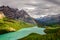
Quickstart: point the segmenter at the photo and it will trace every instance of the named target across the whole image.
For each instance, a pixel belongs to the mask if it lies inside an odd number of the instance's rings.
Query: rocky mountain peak
[[[31,23],[34,23],[34,21],[25,10],[21,9],[23,10],[19,10],[16,8],[12,8],[8,6],[1,6],[0,9],[0,11],[2,11],[6,17],[13,19],[23,20],[23,21]]]

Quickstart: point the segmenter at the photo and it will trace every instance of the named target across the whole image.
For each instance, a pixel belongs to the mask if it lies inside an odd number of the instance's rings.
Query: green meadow
[[[4,33],[16,31],[23,28],[33,27],[34,25],[35,24],[31,24],[20,20],[16,20],[7,18],[2,18],[4,19],[0,19],[0,34],[3,34]]]

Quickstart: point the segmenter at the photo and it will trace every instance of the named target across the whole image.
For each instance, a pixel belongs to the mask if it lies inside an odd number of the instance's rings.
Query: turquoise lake
[[[44,32],[45,28],[38,28],[36,25],[35,27],[25,28],[19,30],[15,32],[5,33],[7,34],[0,35],[0,40],[15,40],[23,38],[27,36],[32,33],[36,33],[42,35],[46,34]]]

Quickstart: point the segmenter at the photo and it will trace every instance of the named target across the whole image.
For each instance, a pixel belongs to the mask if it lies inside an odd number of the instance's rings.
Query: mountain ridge
[[[56,24],[60,24],[60,14],[56,14],[58,15],[48,15],[44,17],[40,18],[33,19],[35,20],[37,24],[46,25]]]
[[[25,10],[22,9],[20,10],[16,8],[12,8],[8,6],[0,6],[0,11],[2,11],[6,17],[13,19],[22,20],[29,23],[36,23],[34,21]]]

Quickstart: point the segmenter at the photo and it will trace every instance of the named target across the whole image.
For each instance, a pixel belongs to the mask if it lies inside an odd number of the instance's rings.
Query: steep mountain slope
[[[19,19],[29,23],[35,23],[33,19],[30,17],[26,11],[22,9],[23,10],[19,10],[16,8],[11,8],[8,6],[1,6],[0,9],[0,11],[2,11],[6,17],[14,19]]]
[[[35,25],[28,23],[24,22],[20,20],[19,21],[7,18],[2,18],[4,19],[0,19],[0,34],[1,34],[14,31],[21,30],[19,29],[31,27],[35,26]]]

